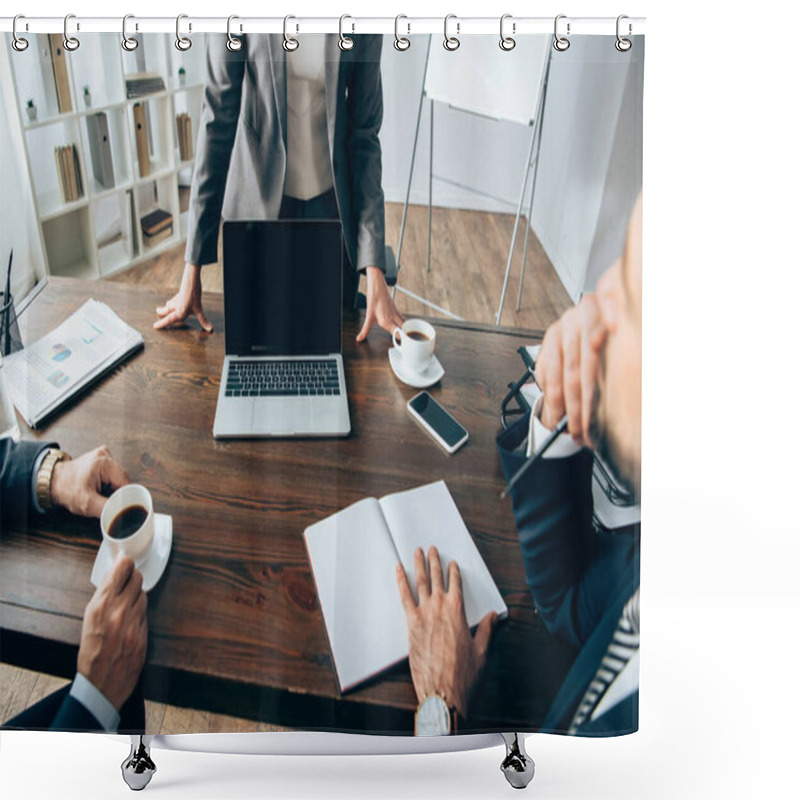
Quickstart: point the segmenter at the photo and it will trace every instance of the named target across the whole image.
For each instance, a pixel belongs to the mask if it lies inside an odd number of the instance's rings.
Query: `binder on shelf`
[[[127,229],[132,235],[135,230],[136,220],[136,213],[135,209],[132,189],[128,189],[125,193],[129,220],[128,221]],[[139,246],[136,238],[131,235],[132,258],[138,256],[139,250]]]
[[[61,34],[48,34],[50,46],[53,70],[57,99],[60,113],[67,113],[73,111],[72,102],[69,84],[69,77],[63,47],[63,42]]]
[[[98,184],[105,189],[112,189],[115,184],[107,115],[104,111],[86,116],[86,122],[94,177]]]
[[[133,111],[135,131],[135,139],[136,143],[140,177],[147,177],[151,171],[151,166],[149,145],[145,111],[144,106],[140,103],[135,103],[133,107]]]

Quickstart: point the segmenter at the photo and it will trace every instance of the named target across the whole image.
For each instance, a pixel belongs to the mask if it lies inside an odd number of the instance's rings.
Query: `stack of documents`
[[[10,393],[15,406],[31,428],[35,427],[65,403],[144,345],[141,334],[128,325],[103,303],[90,299],[57,328],[30,346],[5,358],[3,366]]]

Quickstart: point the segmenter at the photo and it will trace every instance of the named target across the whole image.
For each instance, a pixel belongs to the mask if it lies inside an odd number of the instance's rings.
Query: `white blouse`
[[[312,35],[303,38],[301,47],[295,52],[286,53],[287,109],[287,167],[284,194],[300,200],[307,200],[324,193],[334,185],[328,137],[325,77],[325,49],[326,35]]]

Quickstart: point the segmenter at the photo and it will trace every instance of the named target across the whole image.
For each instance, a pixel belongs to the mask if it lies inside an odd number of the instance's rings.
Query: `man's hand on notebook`
[[[156,309],[159,319],[154,324],[154,329],[163,329],[184,322],[192,315],[196,315],[201,325],[206,332],[213,332],[213,326],[204,313],[202,306],[202,288],[200,272],[200,267],[187,262],[184,271],[179,291],[164,305]]]
[[[377,267],[366,267],[367,283],[367,291],[366,295],[367,303],[366,316],[362,327],[356,338],[357,342],[364,342],[372,326],[376,323],[390,334],[397,327],[401,327],[406,320],[396,307],[389,293],[383,272]]]
[[[464,608],[460,571],[455,561],[450,562],[448,570],[448,589],[444,589],[444,576],[438,552],[434,546],[429,549],[430,575],[422,549],[417,548],[414,555],[417,592],[420,602],[415,601],[402,564],[397,565],[396,576],[402,602],[407,616],[409,632],[409,662],[414,687],[419,701],[434,693],[439,694],[464,719],[467,715],[469,699],[484,667],[490,638],[498,614],[490,612],[481,620],[473,638],[467,624]]]

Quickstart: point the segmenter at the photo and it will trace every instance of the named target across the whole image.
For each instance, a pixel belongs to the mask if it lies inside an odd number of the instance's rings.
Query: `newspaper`
[[[61,405],[84,389],[143,345],[142,335],[125,323],[104,303],[90,299],[57,328],[30,346],[3,359],[8,388],[15,406],[31,428],[35,428],[41,421],[56,411]]]

